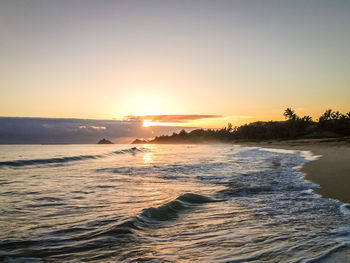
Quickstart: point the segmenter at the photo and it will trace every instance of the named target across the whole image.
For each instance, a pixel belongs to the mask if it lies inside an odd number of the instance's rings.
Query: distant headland
[[[266,122],[260,121],[236,127],[229,123],[228,126],[221,129],[197,129],[190,132],[183,130],[178,133],[174,133],[171,135],[163,135],[150,140],[135,139],[132,144],[168,144],[178,143],[182,144],[187,143],[228,143],[240,141],[253,141],[276,140],[311,139],[334,138],[340,138],[350,136],[350,112],[343,114],[338,111],[327,110],[315,121],[308,115],[300,117],[291,108],[287,108],[284,112],[285,121],[270,121]]]
[[[102,139],[97,143],[100,144],[112,144],[114,143],[110,141],[104,138]]]

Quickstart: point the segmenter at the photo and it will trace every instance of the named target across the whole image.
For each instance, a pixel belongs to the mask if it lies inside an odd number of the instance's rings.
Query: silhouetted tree
[[[287,121],[282,121],[256,122],[235,127],[230,123],[225,127],[221,129],[196,129],[188,133],[184,130],[182,130],[178,133],[174,133],[170,136],[164,135],[157,137],[151,142],[160,143],[175,143],[204,142],[231,142],[234,140],[255,140],[278,139],[289,139],[305,137],[312,137],[341,136],[350,135],[350,112],[343,114],[338,111],[327,110],[319,117],[318,122],[313,122],[311,117],[307,115],[301,118],[296,115],[295,111],[288,107],[283,114]],[[145,141],[135,141],[136,143]]]
[[[290,108],[287,108],[284,112],[283,114],[287,120],[292,120],[292,121],[297,119],[297,114],[296,116],[295,111]]]
[[[327,121],[331,118],[332,112],[331,108],[330,110],[329,108],[328,111],[327,109],[323,115],[319,117],[319,122]]]

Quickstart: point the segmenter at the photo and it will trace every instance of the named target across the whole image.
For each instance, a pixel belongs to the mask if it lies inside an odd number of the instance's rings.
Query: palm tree
[[[330,109],[328,109],[328,111],[327,109],[323,115],[319,117],[319,122],[326,121],[330,119],[332,114],[332,110]]]
[[[297,114],[296,116],[295,111],[290,108],[287,108],[283,114],[284,115],[286,119],[291,120],[296,120],[297,118]]]
[[[312,122],[312,117],[311,117],[308,115],[304,116],[302,119],[303,121],[309,123],[307,122]]]
[[[331,118],[335,120],[341,119],[341,115],[342,115],[339,111],[335,111],[337,112],[333,112],[331,115]]]

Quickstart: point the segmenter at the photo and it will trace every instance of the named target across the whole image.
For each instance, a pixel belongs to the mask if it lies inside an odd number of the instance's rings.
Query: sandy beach
[[[304,150],[310,151],[315,155],[321,156],[316,160],[308,162],[303,166],[302,171],[306,173],[305,178],[320,185],[319,189],[315,189],[316,192],[327,198],[334,198],[346,203],[350,203],[350,144],[349,140],[326,139],[314,140],[309,139],[307,140],[275,141],[271,141],[255,143],[251,142],[243,144],[245,145],[254,146],[259,146],[269,148]]]

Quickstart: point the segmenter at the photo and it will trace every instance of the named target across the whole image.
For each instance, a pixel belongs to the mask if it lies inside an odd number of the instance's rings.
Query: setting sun
[[[148,127],[152,126],[152,120],[143,120],[143,127]]]
[[[142,126],[144,127],[157,126],[174,126],[178,125],[176,123],[166,122],[161,122],[155,121],[148,119],[147,120],[143,120]],[[179,125],[183,124],[185,123],[181,123]]]

